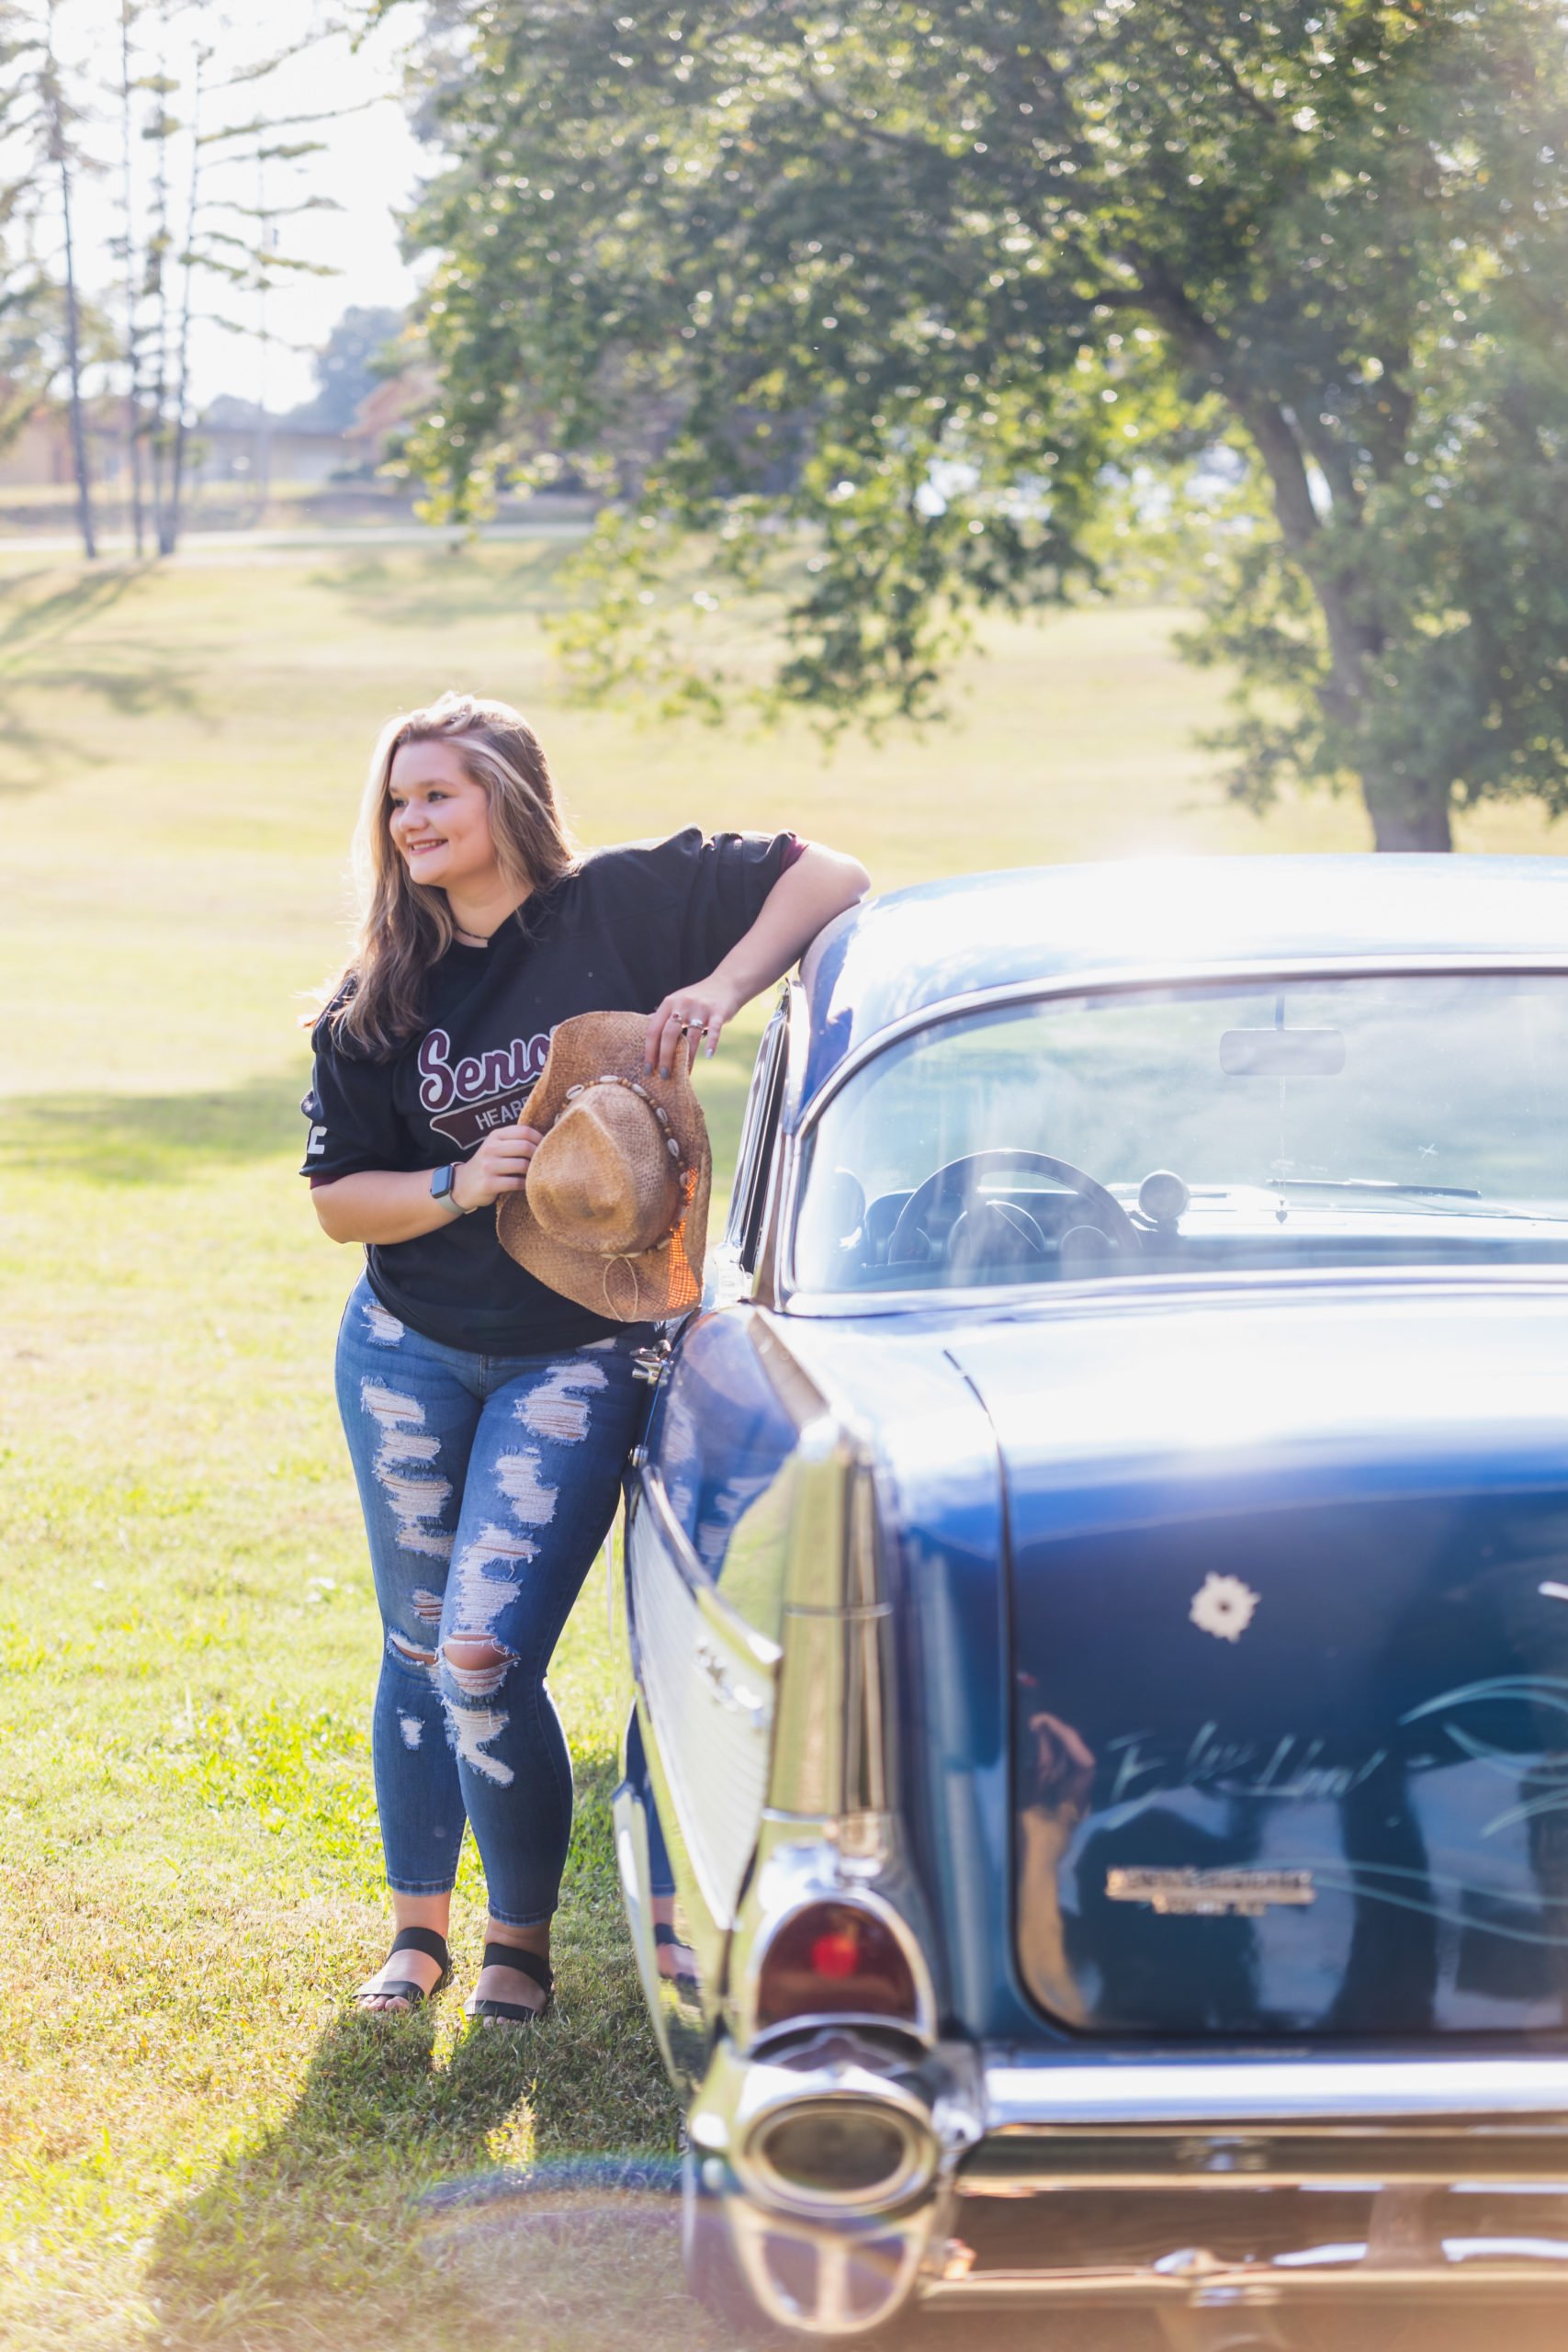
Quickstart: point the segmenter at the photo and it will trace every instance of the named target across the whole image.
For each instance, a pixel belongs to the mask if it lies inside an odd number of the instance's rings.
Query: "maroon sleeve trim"
[[[785,836],[785,844],[780,868],[781,876],[800,860],[808,845],[807,842],[792,831]]]

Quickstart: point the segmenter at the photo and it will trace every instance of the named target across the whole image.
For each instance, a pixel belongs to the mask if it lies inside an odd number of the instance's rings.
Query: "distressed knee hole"
[[[468,1698],[486,1698],[497,1691],[515,1659],[516,1655],[489,1637],[454,1635],[442,1644],[441,1658],[457,1692]]]
[[[392,1651],[403,1663],[433,1671],[437,1665],[436,1653],[422,1648],[394,1630],[388,1636],[389,1645]]]

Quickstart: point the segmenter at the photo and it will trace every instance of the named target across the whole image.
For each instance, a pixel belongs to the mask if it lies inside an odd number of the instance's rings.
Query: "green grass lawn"
[[[503,695],[536,715],[586,842],[704,825],[791,826],[861,854],[883,888],[956,869],[1127,853],[1363,847],[1367,827],[1351,801],[1290,803],[1265,826],[1228,806],[1190,733],[1216,716],[1221,682],[1175,663],[1167,612],[1106,609],[990,634],[964,673],[954,727],[824,758],[804,729],[761,739],[570,708],[558,691],[539,631],[559,551],[515,546],[463,552],[196,553],[162,571],[13,569],[0,575],[0,776],[14,877],[0,956],[5,1004],[0,1443],[5,1515],[0,1643],[5,1989],[0,1997],[0,2341],[19,2347],[570,2346],[716,2346],[723,2339],[685,2301],[664,2197],[597,2188],[504,2205],[452,2187],[491,2171],[594,2151],[671,2152],[676,2119],[642,2016],[615,1893],[606,1806],[628,1690],[601,1571],[590,1578],[551,1677],[571,1735],[581,1801],[560,1931],[558,2012],[521,2042],[460,2038],[457,2000],[393,2027],[347,2014],[344,1995],[385,1947],[366,1730],[378,1645],[367,1564],[330,1393],[333,1329],[358,1260],[321,1238],[299,1180],[300,996],[341,951],[344,847],[369,741],[384,715],[456,684]],[[721,1164],[731,1150],[759,1009],[703,1079]],[[1468,846],[1549,847],[1538,813],[1521,807],[1469,828]],[[476,1965],[482,1895],[470,1869],[461,1888],[459,1997]]]

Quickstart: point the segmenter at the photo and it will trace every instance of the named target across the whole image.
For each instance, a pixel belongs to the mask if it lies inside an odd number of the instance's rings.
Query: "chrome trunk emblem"
[[[1107,1872],[1106,1894],[1111,1901],[1145,1904],[1160,1915],[1262,1917],[1269,1905],[1306,1906],[1316,1900],[1312,1872],[1305,1870],[1117,1868]]]

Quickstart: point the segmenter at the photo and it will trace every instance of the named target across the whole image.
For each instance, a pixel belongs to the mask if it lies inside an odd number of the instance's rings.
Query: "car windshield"
[[[830,1100],[808,1137],[792,1269],[796,1290],[833,1293],[1074,1279],[1213,1268],[1451,1261],[1556,1262],[1568,1257],[1568,977],[1448,975],[1235,984],[1089,994],[940,1020],[879,1054]]]

